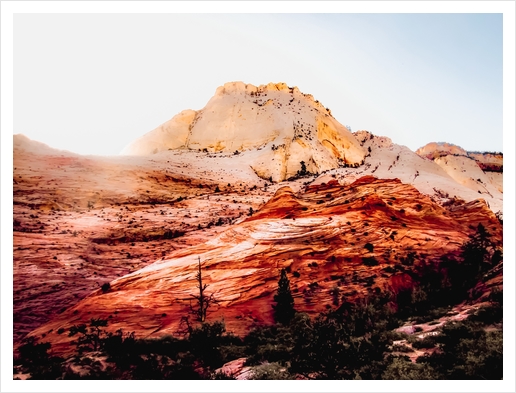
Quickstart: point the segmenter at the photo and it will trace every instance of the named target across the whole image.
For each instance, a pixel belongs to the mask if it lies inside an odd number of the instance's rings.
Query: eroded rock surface
[[[394,293],[413,284],[406,258],[438,264],[442,255],[457,256],[461,247],[478,223],[482,223],[498,242],[502,240],[502,226],[482,199],[445,208],[410,185],[404,184],[397,179],[381,180],[367,175],[344,187],[334,180],[324,184],[310,186],[298,194],[288,187],[279,188],[274,196],[253,215],[245,218],[205,242],[176,250],[152,264],[111,281],[109,291],[97,290],[30,334],[40,336],[44,334],[56,351],[66,351],[70,338],[56,332],[95,317],[108,318],[111,330],[122,329],[143,338],[177,333],[181,317],[189,313],[192,295],[196,293],[195,282],[198,257],[201,261],[204,282],[219,301],[210,311],[209,320],[224,319],[227,329],[237,334],[245,334],[253,325],[273,322],[272,305],[280,269],[287,268],[297,310],[313,315],[334,307],[342,296],[351,300],[385,289]]]
[[[503,154],[495,152],[468,152],[456,145],[444,143],[430,143],[416,150],[416,154],[434,161],[440,166],[455,180],[459,183],[479,193],[484,193],[489,195],[493,198],[499,198],[499,195],[503,193]]]
[[[132,155],[148,155],[168,150],[181,149],[215,152],[236,153],[247,152],[246,157],[249,164],[259,177],[279,182],[295,176],[302,169],[301,162],[305,163],[306,171],[317,173],[343,165],[358,166],[363,162],[365,152],[349,130],[341,124],[331,115],[331,111],[310,95],[301,93],[297,87],[289,87],[283,83],[255,86],[238,82],[232,82],[220,87],[204,108],[198,111],[187,110],[180,113],[167,122],[134,141],[123,150],[121,154]]]
[[[191,153],[191,161],[198,164],[192,167],[180,152],[159,160],[131,157],[85,157],[57,150],[19,135],[14,137],[13,210],[13,294],[14,343],[18,343],[26,334],[52,319],[104,284],[137,270],[167,255],[172,251],[204,242],[222,231],[233,222],[247,216],[250,208],[257,210],[274,192],[274,185],[268,190],[252,170],[236,169],[219,157],[210,157],[206,154]]]

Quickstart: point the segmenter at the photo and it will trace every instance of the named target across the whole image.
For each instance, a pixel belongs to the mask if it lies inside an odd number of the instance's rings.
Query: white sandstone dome
[[[433,159],[441,156],[450,155],[461,155],[466,156],[468,152],[459,146],[450,143],[442,142],[431,142],[416,150],[416,154],[426,158]]]
[[[148,155],[172,149],[206,150],[210,152],[244,152],[248,157],[248,163],[260,177],[277,181],[285,180],[294,175],[301,169],[300,161],[305,163],[307,172],[317,173],[341,166],[357,166],[363,163],[365,152],[351,132],[331,116],[331,112],[311,96],[300,92],[296,87],[291,88],[283,83],[255,86],[238,82],[232,82],[220,87],[202,110],[196,111],[189,110],[181,112],[172,119],[129,144],[121,153],[127,155]]]

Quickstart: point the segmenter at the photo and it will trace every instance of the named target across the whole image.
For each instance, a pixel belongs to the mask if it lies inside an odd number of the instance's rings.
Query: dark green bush
[[[362,263],[367,266],[372,267],[372,266],[376,266],[379,264],[375,257],[365,257],[363,258],[362,259]]]
[[[428,335],[422,339],[416,340],[412,342],[412,347],[418,349],[427,349],[435,347],[437,342],[436,340],[436,336]]]

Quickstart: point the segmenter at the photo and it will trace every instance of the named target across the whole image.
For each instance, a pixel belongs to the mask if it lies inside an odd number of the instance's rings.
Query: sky
[[[430,142],[446,142],[458,145],[468,150],[503,151],[502,114],[502,14],[181,14],[34,14],[14,14],[14,134],[20,133],[56,148],[83,154],[116,155],[130,142],[163,123],[184,109],[201,110],[214,94],[217,87],[231,81],[241,81],[255,85],[283,82],[313,96],[329,109],[339,122],[355,131],[364,129],[391,139],[414,150]]]

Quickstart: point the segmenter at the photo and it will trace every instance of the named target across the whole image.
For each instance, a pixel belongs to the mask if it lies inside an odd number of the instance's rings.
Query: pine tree
[[[490,255],[494,248],[491,239],[490,240],[491,235],[481,223],[479,223],[475,233],[471,235],[469,241],[462,246],[462,256],[467,267],[470,267],[471,272],[476,274],[480,271],[486,270],[490,267],[491,261]]]
[[[274,311],[274,317],[275,321],[282,324],[286,324],[290,322],[294,316],[295,312],[294,305],[294,301],[291,293],[290,286],[290,282],[287,276],[287,273],[285,269],[282,268],[280,278],[278,281],[278,288],[277,293],[274,297],[274,301],[276,302],[276,305],[273,305]]]

